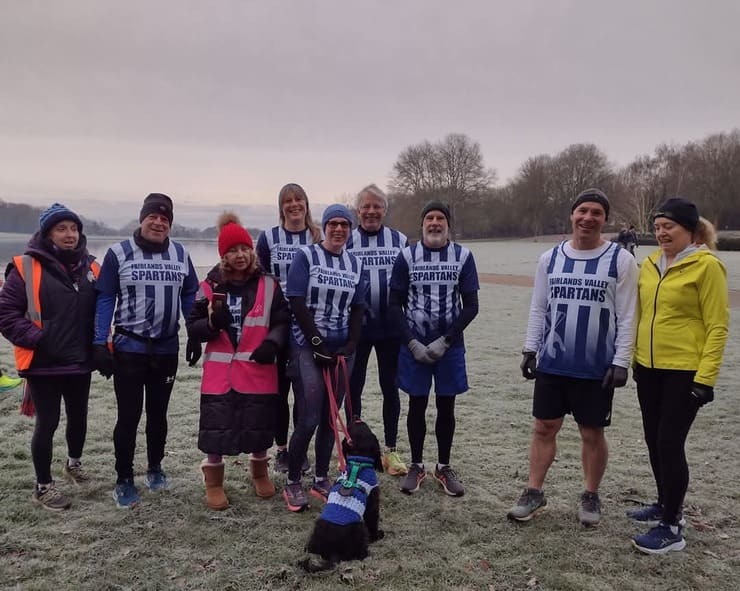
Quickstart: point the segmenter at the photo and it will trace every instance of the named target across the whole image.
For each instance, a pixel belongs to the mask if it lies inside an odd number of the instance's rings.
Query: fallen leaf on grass
[[[725,540],[730,538],[730,536],[729,535],[725,533],[718,534],[718,536],[721,539]]]
[[[490,570],[491,566],[490,562],[489,562],[486,560],[481,560],[480,563],[479,563],[482,570],[486,571]]]
[[[704,550],[704,554],[716,559],[720,559],[720,556],[713,552],[708,550]]]
[[[538,581],[536,577],[531,577],[527,582],[527,586],[531,588],[532,588],[538,585]]]
[[[708,531],[712,531],[716,529],[715,526],[705,521],[692,520],[692,525],[694,529],[704,532]]]

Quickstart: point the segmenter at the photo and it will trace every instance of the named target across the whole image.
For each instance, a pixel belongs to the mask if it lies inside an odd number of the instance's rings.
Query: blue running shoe
[[[657,503],[655,503],[639,509],[628,511],[625,513],[629,518],[638,523],[653,527],[659,525],[663,518],[663,506]],[[682,527],[686,525],[686,520],[680,512],[678,524]]]
[[[145,478],[145,483],[148,489],[152,492],[164,491],[169,489],[169,484],[166,475],[158,465],[156,468],[149,469]]]
[[[124,482],[117,484],[113,492],[113,497],[116,502],[117,507],[121,509],[130,509],[139,504],[140,500],[137,489],[134,484],[132,479],[126,479]]]
[[[657,526],[652,528],[645,534],[640,535],[633,538],[633,545],[640,551],[647,554],[664,554],[673,551],[680,551],[685,548],[686,543],[682,535],[682,530],[681,526],[670,526],[662,522]],[[675,534],[672,528],[675,528]]]

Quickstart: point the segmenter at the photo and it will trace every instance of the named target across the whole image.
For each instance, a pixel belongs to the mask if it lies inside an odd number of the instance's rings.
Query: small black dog
[[[329,496],[328,502],[316,523],[306,548],[311,553],[321,556],[321,561],[317,562],[307,559],[300,563],[306,571],[316,572],[332,568],[341,560],[361,560],[367,557],[369,543],[383,538],[384,532],[378,528],[380,496],[375,470],[382,471],[379,442],[366,423],[356,419],[348,427],[351,446],[346,439],[341,443],[347,463],[345,472],[337,478]]]

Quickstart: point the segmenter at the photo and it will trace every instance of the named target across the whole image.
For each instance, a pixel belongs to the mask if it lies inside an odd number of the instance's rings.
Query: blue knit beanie
[[[339,204],[333,204],[325,209],[322,216],[322,229],[325,229],[326,225],[331,218],[342,218],[347,220],[351,226],[353,222],[352,214],[346,206]]]
[[[69,220],[75,222],[79,233],[82,233],[83,225],[79,216],[65,206],[59,203],[54,203],[40,214],[39,219],[41,236],[45,237],[56,224],[62,221]]]

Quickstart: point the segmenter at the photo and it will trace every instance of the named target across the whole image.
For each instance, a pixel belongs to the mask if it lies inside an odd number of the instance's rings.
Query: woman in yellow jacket
[[[712,251],[716,249],[716,235],[710,222],[700,217],[695,204],[682,198],[673,198],[666,201],[653,216],[654,228],[659,248],[642,263],[639,278],[639,307],[634,373],[650,461],[657,487],[658,497],[656,504],[627,513],[633,520],[653,527],[646,533],[635,537],[632,542],[642,552],[660,554],[683,549],[686,544],[682,534],[683,521],[681,510],[690,477],[684,447],[687,436],[699,408],[712,400],[727,337],[729,318],[726,272],[723,264]]]

